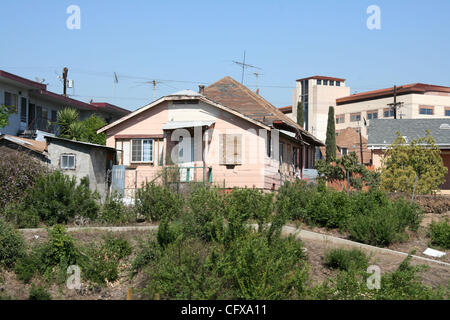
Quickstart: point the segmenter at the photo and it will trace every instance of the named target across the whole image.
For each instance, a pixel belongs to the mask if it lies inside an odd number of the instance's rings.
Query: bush
[[[300,298],[305,291],[306,286],[307,272],[302,244],[293,238],[283,239],[278,238],[270,243],[262,233],[250,233],[245,236],[238,238],[228,246],[217,242],[206,243],[198,239],[189,239],[182,241],[176,241],[163,248],[148,250],[153,253],[151,258],[147,260],[147,279],[144,291],[145,297],[152,299],[157,294],[163,299],[277,299]]]
[[[335,269],[347,271],[356,270],[366,270],[368,266],[368,259],[364,252],[360,250],[356,249],[349,250],[343,249],[333,249],[327,252],[326,251],[324,258],[326,266],[330,268]]]
[[[21,234],[5,221],[0,218],[0,267],[3,267],[7,269],[12,269],[14,266],[17,260],[26,255],[26,249],[25,242]]]
[[[135,221],[136,217],[135,212],[126,206],[123,202],[122,196],[118,192],[114,192],[114,193],[107,195],[105,202],[100,212],[100,220],[106,223],[115,224],[120,224]]]
[[[434,222],[434,221],[430,224],[429,231],[429,235],[431,239],[431,244],[445,249],[450,249],[450,225],[448,220],[444,220],[440,222]]]
[[[434,289],[423,284],[420,273],[427,266],[410,266],[409,261],[412,256],[408,256],[400,265],[396,271],[383,274],[381,278],[380,289],[376,290],[372,290],[367,287],[367,279],[371,275],[362,270],[339,271],[334,279],[328,279],[319,285],[309,290],[308,298],[326,300],[353,300],[357,299],[372,300],[430,300],[440,299],[447,300],[449,297],[449,290],[441,287]]]
[[[92,246],[86,249],[86,254],[83,260],[82,264],[84,276],[90,281],[102,285],[108,281],[111,282],[117,280],[119,276],[119,264],[121,260],[129,256],[132,252],[131,246],[125,238],[115,238],[109,234],[100,246]]]
[[[140,189],[137,190],[135,203],[137,212],[143,215],[148,219],[152,221],[158,221],[166,216],[171,220],[177,217],[181,214],[183,207],[183,199],[177,194],[171,191],[168,187],[156,185],[156,184],[152,182],[145,185]]]
[[[100,196],[96,193],[92,193],[89,188],[89,180],[86,178],[81,179],[80,184],[77,185],[75,176],[71,178],[59,171],[55,171],[38,179],[34,186],[26,191],[22,203],[16,208],[9,211],[8,216],[12,220],[20,227],[36,227],[38,219],[50,225],[65,223],[70,222],[77,214],[91,219],[96,219],[99,210],[99,206],[96,201]]]
[[[230,194],[229,193],[225,200],[225,216],[228,222],[228,227],[227,231],[228,237],[234,238],[238,235],[242,233],[247,229],[246,224],[251,218],[257,221],[259,230],[261,231],[265,228],[265,224],[267,221],[273,210],[273,193],[266,193],[254,188],[234,188]]]
[[[212,188],[204,186],[199,186],[192,191],[188,200],[189,211],[182,217],[183,233],[188,237],[198,237],[205,241],[217,240],[223,236],[224,228],[224,209],[225,211],[224,197],[219,192],[217,188]]]
[[[367,214],[355,216],[351,218],[348,228],[350,234],[350,238],[358,242],[378,246],[387,246],[393,242],[404,240],[403,230],[399,229],[400,224],[398,215],[394,212],[392,208],[385,210],[379,208]]]
[[[29,300],[51,300],[51,294],[42,286],[36,286],[33,284],[30,290],[29,296]]]
[[[317,193],[317,187],[312,184],[308,184],[303,180],[297,180],[294,182],[290,182],[288,181],[281,186],[278,193],[276,202],[277,210],[280,214],[290,217],[294,220],[303,218],[307,215],[309,204],[312,199],[312,196]]]
[[[45,167],[34,158],[24,152],[17,151],[17,152],[2,152],[0,154],[0,208],[4,208],[8,204],[15,202],[21,199],[24,193],[28,188],[32,187],[39,177],[46,172]]]
[[[56,225],[48,231],[48,240],[44,243],[33,248],[29,254],[23,257],[18,261],[14,270],[19,280],[29,283],[36,273],[42,275],[45,280],[51,281],[57,278],[61,284],[65,280],[67,268],[71,265],[77,265],[81,260],[81,255],[78,248],[75,245],[74,239],[66,233],[65,227],[61,225]]]

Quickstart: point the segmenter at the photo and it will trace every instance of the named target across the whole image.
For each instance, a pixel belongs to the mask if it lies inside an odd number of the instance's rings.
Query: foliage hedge
[[[431,239],[431,244],[440,247],[444,249],[450,249],[450,224],[448,220],[448,219],[438,222],[432,222],[429,228],[429,235]]]
[[[348,232],[351,238],[356,241],[377,246],[386,246],[393,242],[405,239],[407,229],[414,231],[418,229],[422,216],[422,211],[417,205],[411,204],[403,199],[391,201],[386,194],[374,188],[367,192],[353,192],[349,194],[332,189],[328,189],[321,184],[317,185],[307,184],[303,181],[288,182],[280,188],[277,198],[277,211],[290,215],[293,220],[300,219],[311,225],[329,228],[336,228],[343,232]]]
[[[6,208],[4,213],[7,218],[19,227],[37,227],[41,221],[49,225],[69,223],[78,215],[94,220],[98,217],[99,207],[98,203],[99,195],[95,191],[93,194],[89,188],[89,181],[87,177],[83,178],[78,185],[76,177],[70,177],[57,170],[48,174],[40,176],[32,187],[26,190],[21,202],[17,203]]]

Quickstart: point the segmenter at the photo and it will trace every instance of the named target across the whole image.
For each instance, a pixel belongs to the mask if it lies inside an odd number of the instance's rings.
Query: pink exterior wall
[[[223,188],[244,187],[254,187],[264,189],[272,189],[273,183],[278,187],[280,183],[279,164],[278,160],[265,164],[263,158],[268,154],[264,136],[259,136],[260,130],[266,130],[259,126],[226,111],[216,108],[214,117],[215,123],[211,126],[212,138],[208,145],[209,151],[206,166],[212,168],[213,184]],[[107,146],[115,147],[116,136],[131,135],[163,135],[163,125],[169,121],[169,102],[164,102],[154,107],[107,130]],[[219,164],[219,137],[220,133],[233,133],[242,134],[242,164],[232,168]],[[143,183],[153,180],[162,169],[157,163],[143,165],[131,164],[126,171],[126,189],[134,189],[136,185],[138,189]],[[285,164],[281,171],[288,176],[291,166]],[[292,158],[292,151],[286,153],[284,160],[290,163]],[[292,147],[293,142],[280,137],[280,141]],[[195,166],[203,166],[202,162],[196,162]],[[194,121],[198,119],[182,119],[186,121]]]

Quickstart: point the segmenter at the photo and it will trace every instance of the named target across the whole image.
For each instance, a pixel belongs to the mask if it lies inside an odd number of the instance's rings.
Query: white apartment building
[[[394,103],[394,87],[383,89],[359,93],[336,99],[335,117],[336,117],[336,132],[351,127],[361,131],[364,137],[368,137],[368,128],[370,124],[370,120],[379,118],[394,119],[394,111],[389,104]],[[443,118],[450,117],[450,87],[439,86],[419,83],[400,86],[396,88],[396,101],[401,104],[398,109],[397,114],[397,119],[418,119]]]
[[[331,106],[336,107],[336,101],[338,98],[345,97],[350,95],[350,87],[345,87],[345,79],[323,76],[311,76],[313,77],[304,78],[296,80],[296,87],[293,91],[292,118],[297,119],[297,103],[302,100],[304,107],[305,122],[303,127],[323,142],[325,142],[329,107]]]

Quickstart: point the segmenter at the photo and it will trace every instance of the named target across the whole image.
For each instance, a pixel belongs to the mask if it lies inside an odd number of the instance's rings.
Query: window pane
[[[68,167],[71,169],[75,168],[75,156],[71,155],[73,156],[68,156],[68,161],[69,159],[68,164],[69,162]]]
[[[132,162],[138,162],[142,161],[142,140],[132,140]]]
[[[448,110],[445,110],[445,116],[450,116],[450,109],[446,109]]]
[[[63,155],[61,157],[61,168],[67,168],[67,156]]]
[[[146,162],[150,162],[152,159],[152,140],[143,140],[143,159],[142,161]]]

